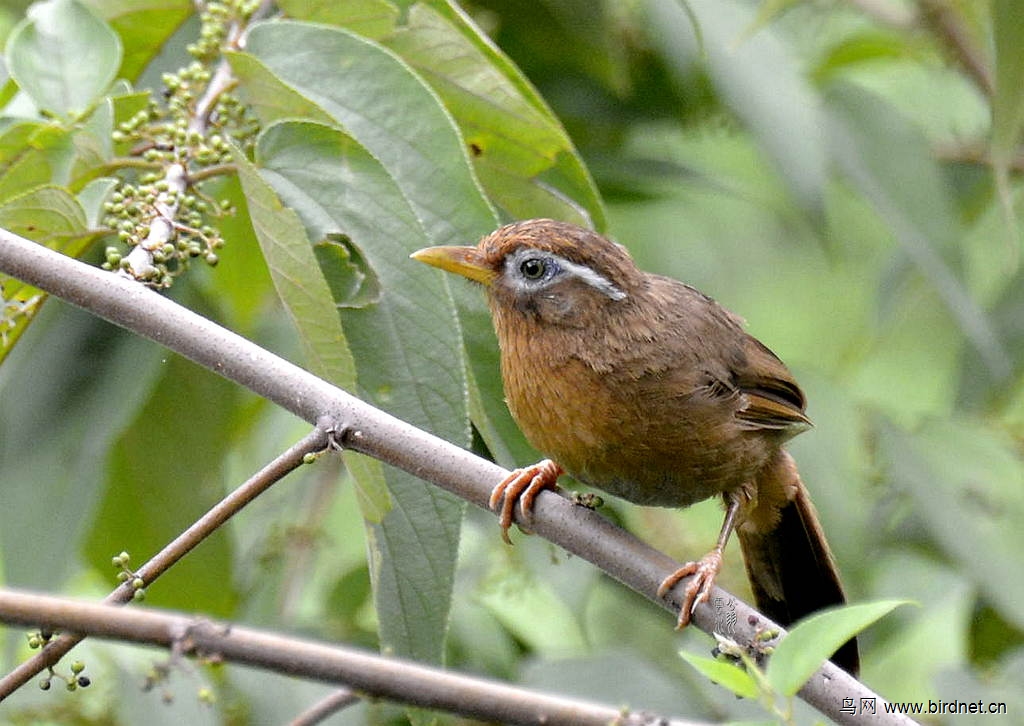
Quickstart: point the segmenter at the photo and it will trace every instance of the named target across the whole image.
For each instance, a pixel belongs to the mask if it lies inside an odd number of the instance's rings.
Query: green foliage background
[[[217,269],[191,269],[169,295],[419,426],[512,465],[533,460],[502,405],[493,338],[479,292],[408,260],[408,252],[429,244],[468,243],[509,219],[548,215],[594,226],[626,244],[642,266],[694,284],[746,318],[750,329],[789,363],[806,390],[816,427],[791,445],[817,505],[853,600],[915,599],[863,635],[864,681],[891,700],[1007,701],[1011,715],[1024,713],[1024,527],[1024,305],[1019,234],[1024,12],[1013,0],[894,3],[901,26],[866,14],[852,2],[489,0],[477,2],[353,0],[331,4],[289,0],[227,58],[263,128],[251,153],[236,150],[237,175],[205,184],[206,194],[231,200],[239,212],[221,223],[226,246]],[[712,643],[699,632],[673,633],[669,615],[536,538],[504,547],[491,518],[400,472],[348,455],[344,467],[325,461],[289,477],[150,589],[146,602],[409,655],[554,691],[703,719],[757,718],[762,712],[705,680],[675,653],[707,653]],[[139,563],[307,427],[208,372],[53,300],[10,333],[0,368],[0,584],[99,598],[115,584],[109,557],[124,549]],[[177,69],[198,27],[186,0],[48,0],[8,43],[0,125],[0,225],[76,256],[99,259],[101,204],[114,181],[117,155],[109,131],[134,112],[140,90],[160,94],[160,73]],[[171,676],[172,706],[135,689],[157,654],[88,642],[81,649],[95,687],[75,694],[24,689],[0,707],[0,722],[133,723],[143,711],[151,723],[282,723],[313,702],[324,687],[234,667]],[[612,501],[603,511],[681,560],[706,550],[720,522],[714,502],[682,512],[638,508]],[[336,723],[403,722],[400,708],[363,705],[336,718]],[[23,633],[0,629],[0,668],[26,657]],[[739,554],[731,549],[722,586],[746,594]],[[934,9],[942,6],[967,45],[952,46]],[[219,692],[216,707],[199,706],[193,693],[207,681]],[[963,46],[976,51],[991,82],[965,68]],[[2,277],[6,300],[23,300],[32,292]]]

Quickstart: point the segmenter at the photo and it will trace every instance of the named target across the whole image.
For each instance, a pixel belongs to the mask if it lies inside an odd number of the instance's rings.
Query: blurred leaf
[[[1019,264],[1019,238],[1009,179],[1010,168],[1020,151],[1021,133],[1024,128],[1024,45],[1020,41],[1024,28],[1024,4],[1016,0],[994,0],[992,4],[992,23],[995,51],[995,88],[992,103],[991,153],[996,185],[1007,221],[1007,249],[1015,264]]]
[[[980,409],[997,401],[1006,392],[1007,384],[1016,381],[1024,371],[1024,273],[1018,271],[1015,277],[1008,282],[998,300],[990,307],[988,314],[996,334],[1008,350],[1013,367],[1013,375],[1006,379],[994,376],[992,371],[984,365],[977,348],[968,348],[964,351],[960,368],[960,378],[957,390],[957,404],[969,408]]]
[[[1019,576],[1020,554],[1024,549],[1024,532],[1018,524],[1024,520],[1024,470],[1018,448],[1001,433],[963,422],[934,420],[913,435],[893,425],[882,425],[878,442],[879,452],[893,483],[912,498],[915,512],[938,546],[956,561],[1006,619],[1024,630],[1024,581]]]
[[[785,696],[794,696],[819,667],[841,646],[854,636],[907,601],[899,600],[886,600],[827,609],[802,620],[792,627],[775,649],[766,666],[766,676],[775,691]]]
[[[992,137],[991,141],[993,162],[1005,172],[1007,166],[1018,153],[1024,121],[1024,45],[1019,41],[1024,35],[1024,4],[1016,0],[993,0],[992,26],[994,35],[995,55],[995,94],[992,100]]]
[[[343,27],[367,38],[378,40],[392,32],[399,15],[399,8],[387,0],[351,0],[341,3],[330,0],[282,0],[277,4],[292,19],[314,22]]]
[[[922,134],[911,126],[882,99],[850,84],[835,84],[827,95],[830,112],[828,119],[830,149],[841,169],[887,223],[904,250],[933,287],[995,378],[1002,379],[1009,375],[1010,363],[1007,353],[991,324],[956,272],[960,260],[948,261],[961,230],[954,214],[955,207],[944,179]]]
[[[48,297],[46,293],[15,278],[0,274],[0,364],[4,361],[35,317]]]
[[[15,28],[8,40],[5,52],[11,75],[40,109],[66,117],[81,113],[96,101],[113,81],[120,64],[122,51],[119,36],[86,6],[77,0],[46,0],[32,5],[25,20]]]
[[[124,47],[119,75],[134,81],[139,78],[144,68],[156,59],[159,54],[165,50],[168,41],[194,11],[194,5],[188,0],[88,0],[89,4],[98,15],[106,20],[119,36]]]
[[[308,366],[313,373],[354,394],[356,390],[356,365],[338,316],[331,290],[322,273],[302,222],[293,210],[284,207],[276,193],[238,149],[233,147],[232,152],[245,195],[253,226],[276,289],[298,332]],[[362,514],[368,521],[379,522],[391,506],[380,463],[359,461],[353,473]],[[348,465],[362,457],[347,452],[344,457]]]
[[[895,613],[862,638],[862,677],[866,683],[887,683],[884,696],[891,701],[941,697],[943,692],[934,687],[936,676],[964,661],[968,654],[971,624],[977,613],[977,590],[971,582],[954,568],[939,562],[921,547],[910,551],[901,550],[877,559],[873,564],[875,590],[880,598],[891,595],[912,599],[921,606]],[[904,524],[898,535],[901,543],[913,541],[913,535],[906,530],[913,525]]]
[[[531,651],[542,657],[564,657],[571,654],[581,654],[587,651],[587,639],[580,627],[576,614],[566,601],[557,594],[551,585],[536,578],[521,575],[496,586],[485,587],[475,593],[474,598],[505,626],[507,630]],[[523,617],[524,613],[531,613],[530,618]]]
[[[256,157],[262,173],[289,206],[295,209],[313,239],[344,233],[363,254],[380,281],[381,291],[378,303],[345,312],[342,321],[355,358],[361,395],[389,412],[449,440],[469,443],[464,371],[457,363],[461,346],[454,310],[443,279],[409,261],[408,254],[430,242],[398,182],[373,156],[338,129],[308,122],[279,122],[261,134]],[[368,537],[383,649],[422,660],[439,661],[442,655],[463,506],[455,497],[408,474],[391,467],[384,469],[394,506],[379,525],[368,528]],[[437,356],[437,350],[450,352],[450,356]]]
[[[743,698],[755,698],[758,694],[758,689],[752,677],[739,666],[730,662],[684,652],[680,652],[680,656],[708,679],[732,692],[737,696]]]
[[[111,557],[124,549],[133,556],[133,564],[144,562],[196,520],[225,495],[223,473],[228,450],[242,423],[239,406],[244,395],[237,385],[178,356],[165,354],[161,378],[150,390],[148,399],[122,432],[107,455],[107,487],[85,546],[85,554],[99,572],[109,572],[112,583],[115,573],[110,566]],[[232,616],[237,595],[231,585],[232,548],[230,538],[223,532],[208,539],[147,590],[147,603],[220,617]]]
[[[813,77],[818,84],[823,84],[837,77],[851,66],[863,63],[900,59],[913,55],[917,51],[910,45],[906,36],[894,30],[872,27],[850,35],[841,42],[829,46],[827,52],[814,68]]]
[[[804,0],[761,0],[755,17],[743,32],[739,40],[743,42],[775,21],[785,13],[788,9],[804,2]]]
[[[100,227],[106,213],[103,206],[109,195],[116,187],[120,183],[118,179],[107,177],[101,177],[91,181],[83,187],[76,197],[86,216],[86,226],[94,228]]]
[[[95,524],[95,516],[104,492],[107,452],[146,400],[160,371],[161,348],[139,338],[120,334],[116,328],[88,314],[59,304],[47,307],[33,323],[32,335],[25,336],[0,368],[0,499],[0,554],[5,583],[52,592],[64,587],[82,559],[81,544]],[[151,452],[154,467],[165,458],[160,450]],[[173,483],[172,492],[181,499],[180,482]],[[103,561],[103,572],[109,572],[110,552]],[[125,547],[119,534],[115,553]],[[39,533],[44,522],[52,537]]]
[[[754,10],[732,0],[691,0],[688,4],[697,18],[703,39],[702,49],[692,22],[678,0],[647,0],[647,30],[668,65],[679,78],[686,78],[695,66],[704,63],[719,93],[783,173],[785,179],[801,203],[812,210],[820,210],[826,173],[826,146],[825,125],[820,100],[806,81],[790,48],[768,27],[748,39],[742,39],[743,28],[754,22]]]
[[[417,70],[439,95],[460,126],[475,167],[488,194],[509,218],[540,217],[559,218],[585,226],[604,227],[602,205],[589,175],[561,125],[518,69],[475,29],[455,6],[443,1],[416,5],[410,9],[407,23],[386,41],[387,45]],[[545,176],[558,173],[558,184]]]

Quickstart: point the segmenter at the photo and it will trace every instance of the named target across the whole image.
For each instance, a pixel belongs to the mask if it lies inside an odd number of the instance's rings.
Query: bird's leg
[[[529,520],[535,498],[544,489],[555,490],[558,477],[563,473],[563,469],[551,459],[545,459],[533,465],[515,470],[494,488],[489,499],[489,508],[499,513],[499,523],[503,540],[511,545],[508,531],[513,522],[514,507],[518,501],[523,520]]]
[[[692,580],[687,584],[676,628],[680,629],[688,625],[698,604],[708,601],[711,589],[722,565],[723,552],[735,525],[735,521],[740,505],[741,497],[737,495],[728,495],[728,504],[722,527],[715,547],[698,561],[687,563],[664,579],[657,590],[658,597],[664,597],[681,579],[692,576]]]

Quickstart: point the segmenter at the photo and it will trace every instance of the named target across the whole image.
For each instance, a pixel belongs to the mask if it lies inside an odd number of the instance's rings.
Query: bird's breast
[[[718,399],[712,400],[692,385],[684,370],[641,374],[616,370],[617,366],[598,367],[550,338],[543,329],[532,334],[498,329],[502,347],[502,370],[508,407],[530,443],[580,481],[636,503],[660,506],[685,506],[743,485],[771,452],[759,437],[752,437],[735,423],[735,407]]]

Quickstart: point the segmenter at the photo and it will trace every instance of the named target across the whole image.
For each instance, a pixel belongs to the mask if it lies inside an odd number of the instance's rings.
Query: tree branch
[[[223,499],[134,573],[146,587],[223,525],[229,519],[274,483],[302,464],[306,453],[322,450],[327,444],[329,436],[320,427],[299,441]],[[36,654],[0,679],[0,702],[45,669],[54,665],[84,638],[80,634],[66,633],[49,642]],[[102,601],[113,606],[133,601],[136,589],[130,581],[124,581]]]
[[[0,270],[162,345],[272,401],[309,422],[331,421],[339,443],[434,483],[484,509],[494,484],[509,474],[504,469],[379,410],[130,279],[111,275],[0,229]],[[656,595],[661,580],[681,565],[590,510],[575,505],[555,493],[544,490],[537,499],[530,527],[535,533],[594,564],[609,575],[670,611],[677,612],[681,602],[675,592],[664,600]],[[840,724],[913,724],[909,718],[884,713],[883,699],[844,671],[827,661],[800,691],[801,698]],[[779,626],[716,586],[711,596],[734,603],[738,623],[727,634],[741,644],[751,644],[759,631]],[[721,628],[712,605],[705,603],[697,608],[692,622],[707,634]],[[874,698],[878,704],[877,715],[843,713],[843,698]]]
[[[475,718],[504,723],[591,726],[606,726],[613,723],[622,726],[701,726],[693,721],[671,720],[645,712],[631,713],[615,708],[533,692],[486,679],[471,677],[395,658],[387,658],[351,648],[323,644],[195,617],[140,609],[124,610],[101,604],[9,590],[0,590],[0,617],[17,624],[62,629],[118,640],[173,648],[185,655],[211,656],[279,672],[348,686],[367,696],[385,698],[420,707],[437,708]]]

